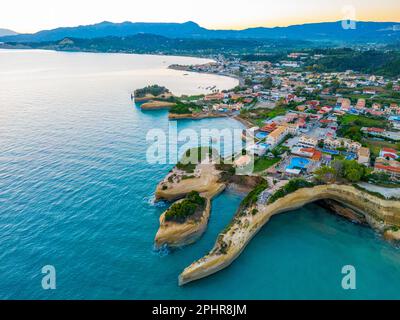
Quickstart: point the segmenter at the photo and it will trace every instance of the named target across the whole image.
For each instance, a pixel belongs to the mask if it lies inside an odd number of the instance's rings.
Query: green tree
[[[353,169],[349,169],[346,174],[346,178],[351,182],[358,182],[362,179],[363,175],[364,174],[360,171],[354,168]]]
[[[247,86],[251,86],[253,83],[251,78],[246,78],[244,84]]]
[[[362,165],[353,160],[345,160],[343,161],[344,169],[344,178],[353,183],[358,182],[364,177],[366,173],[365,166]]]
[[[393,88],[393,82],[389,82],[386,86],[385,88],[388,90],[392,90]]]
[[[271,89],[273,86],[273,81],[271,77],[269,77],[265,78],[262,82],[262,86],[263,84],[264,89]]]
[[[335,182],[336,178],[337,178],[337,174],[336,170],[332,167],[326,166],[324,166],[316,170],[315,175],[316,179],[319,181],[326,183],[331,183]]]

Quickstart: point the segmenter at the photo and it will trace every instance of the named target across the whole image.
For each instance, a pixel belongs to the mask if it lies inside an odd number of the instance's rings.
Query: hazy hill
[[[330,22],[295,25],[287,27],[263,28],[251,28],[239,31],[235,30],[211,30],[204,28],[193,22],[179,23],[141,23],[125,22],[121,23],[104,22],[97,24],[84,26],[61,28],[41,31],[34,34],[22,34],[14,36],[0,37],[0,41],[25,42],[58,41],[67,37],[87,39],[100,38],[111,36],[120,37],[130,36],[143,33],[157,35],[172,38],[217,39],[232,39],[236,38],[263,39],[280,39],[284,38],[317,41],[352,42],[379,42],[388,43],[400,40],[400,23],[390,22],[357,22],[356,29],[352,29],[346,30],[342,28],[342,22]]]
[[[193,39],[185,38],[179,39],[150,34],[137,34],[132,36],[120,37],[111,36],[99,38],[87,39],[68,37],[58,41],[30,42],[8,42],[9,45],[18,45],[30,48],[36,48],[69,51],[109,52],[153,53],[164,53],[169,54],[176,53],[180,54],[185,53],[195,53],[199,54],[225,52],[255,52],[267,48],[271,50],[282,46],[291,48],[309,46],[310,43],[300,40],[271,40],[265,41],[257,39]]]
[[[0,28],[0,37],[5,36],[17,35],[19,33],[17,33],[13,31],[8,29]]]

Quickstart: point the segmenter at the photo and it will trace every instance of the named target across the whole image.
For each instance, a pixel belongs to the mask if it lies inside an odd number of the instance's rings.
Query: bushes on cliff
[[[199,210],[204,208],[205,203],[205,199],[200,196],[198,192],[194,191],[188,194],[184,200],[171,206],[169,210],[165,213],[165,221],[172,221],[182,223],[186,221],[186,219],[192,216]]]
[[[230,181],[231,179],[235,174],[235,169],[233,165],[234,164],[224,163],[224,161],[222,159],[220,163],[215,165],[215,168],[220,171],[221,171],[220,176],[219,182],[225,183],[226,182]]]
[[[197,165],[210,157],[212,157],[216,156],[218,152],[214,149],[210,147],[200,147],[196,148],[188,149],[183,156],[181,160],[177,163],[176,167],[180,170],[184,171],[187,173],[194,173],[195,170]]]
[[[175,114],[192,114],[194,109],[195,110],[198,109],[198,106],[192,103],[185,103],[178,101],[175,106],[171,107],[170,109],[170,113]]]
[[[332,162],[331,166],[325,166],[320,168],[315,172],[315,176],[317,180],[325,183],[333,183],[338,180],[343,179],[353,183],[358,182],[367,178],[370,172],[367,167],[358,163],[357,161],[351,160],[337,160]]]
[[[334,167],[322,166],[324,167],[321,167],[315,171],[315,176],[317,180],[322,182],[325,183],[334,183],[336,180],[338,176],[338,174]]]
[[[167,93],[169,93],[169,90],[166,88],[165,87],[156,85],[151,85],[153,86],[148,86],[144,88],[135,90],[135,97],[141,98],[144,97],[149,94],[154,96],[158,96]]]
[[[304,188],[311,188],[315,186],[315,184],[307,181],[303,179],[292,179],[284,186],[278,190],[269,198],[268,203],[270,204],[281,198],[285,197],[285,196],[298,190]]]
[[[248,207],[256,203],[260,194],[266,189],[268,188],[268,183],[266,180],[262,180],[244,199],[242,202],[241,207]]]
[[[189,193],[186,198],[187,200],[195,204],[200,206],[204,206],[205,202],[205,199],[199,195],[199,193],[195,191],[193,191]]]

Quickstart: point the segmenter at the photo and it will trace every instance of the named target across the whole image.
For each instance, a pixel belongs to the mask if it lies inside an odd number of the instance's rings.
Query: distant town
[[[197,112],[213,115],[217,114],[234,116],[248,126],[247,133],[255,138],[256,144],[247,147],[247,153],[235,161],[238,166],[247,166],[255,156],[256,170],[261,173],[291,177],[307,177],[323,166],[329,166],[335,160],[345,160],[354,161],[368,168],[370,180],[386,186],[397,186],[400,178],[400,165],[398,151],[400,144],[400,79],[388,79],[382,76],[358,73],[351,70],[343,72],[317,72],[304,69],[304,60],[312,59],[317,62],[324,55],[299,52],[292,52],[284,59],[273,63],[266,61],[246,61],[218,56],[216,62],[194,66],[171,66],[172,69],[234,76],[240,79],[240,85],[233,90],[220,92],[216,91],[204,96],[188,98],[185,102],[196,105]],[[353,181],[360,180],[354,177]]]
[[[254,236],[274,215],[301,207],[308,203],[317,202],[339,215],[359,224],[369,225],[390,241],[398,241],[400,237],[398,214],[399,210],[400,164],[399,150],[400,144],[400,78],[349,70],[340,72],[323,70],[321,59],[327,61],[322,53],[296,51],[269,62],[255,55],[248,59],[219,55],[210,63],[192,66],[172,65],[171,69],[180,70],[184,77],[189,71],[235,77],[239,82],[238,86],[230,90],[221,91],[211,86],[204,88],[208,93],[203,95],[176,97],[166,88],[155,85],[136,90],[133,97],[143,110],[168,108],[170,120],[230,117],[246,125],[242,132],[243,148],[229,157],[214,157],[212,145],[190,149],[170,172],[160,182],[156,190],[156,199],[174,202],[160,218],[160,227],[155,238],[156,247],[180,247],[196,242],[206,229],[212,199],[228,187],[246,190],[246,195],[230,223],[219,235],[214,246],[208,254],[188,266],[179,276],[180,286],[201,279],[230,265]],[[200,161],[193,163],[184,158],[194,153]]]

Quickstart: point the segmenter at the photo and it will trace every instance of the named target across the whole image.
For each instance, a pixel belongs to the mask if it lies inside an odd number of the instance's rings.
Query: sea
[[[213,200],[209,226],[203,237],[194,245],[174,250],[155,250],[154,243],[160,216],[169,204],[153,202],[156,185],[173,168],[173,163],[149,163],[146,154],[149,147],[148,132],[155,129],[167,132],[171,125],[166,110],[142,111],[131,99],[131,93],[136,89],[152,84],[164,85],[177,95],[192,95],[209,93],[211,88],[228,89],[239,84],[236,79],[214,75],[185,72],[168,69],[171,64],[200,64],[210,60],[187,57],[90,53],[72,53],[35,50],[0,50],[0,299],[304,299],[400,299],[400,249],[384,240],[370,228],[356,225],[335,215],[315,204],[272,218],[230,267],[214,275],[183,287],[178,287],[178,276],[184,268],[207,253],[213,246],[218,235],[231,220],[244,196],[230,189]],[[228,118],[183,121],[176,123],[178,132],[189,129],[199,132],[203,129],[244,129],[241,123]],[[55,273],[55,290],[44,290],[45,266],[53,266]],[[352,290],[344,286],[347,266],[352,266],[354,281]]]

